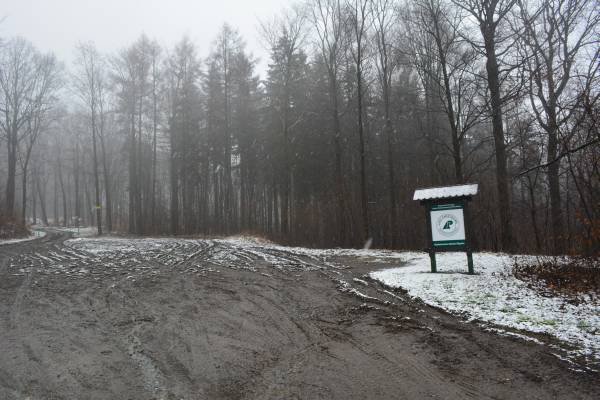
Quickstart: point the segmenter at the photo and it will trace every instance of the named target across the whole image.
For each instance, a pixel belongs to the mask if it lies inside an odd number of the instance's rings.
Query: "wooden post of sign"
[[[468,205],[468,201],[464,200],[462,202],[463,206],[463,210],[465,223],[465,241],[467,258],[468,270],[468,274],[473,275],[474,273],[473,259],[471,243],[469,239],[470,237],[470,215]]]
[[[435,252],[432,250],[430,250],[429,254],[431,266],[431,271],[432,273],[436,273],[437,271],[437,267],[436,263]]]
[[[435,255],[435,250],[433,244],[432,236],[431,219],[431,213],[430,215],[431,207],[431,203],[427,203],[425,208],[426,210],[427,227],[429,240],[429,246],[428,251],[430,259],[431,269],[432,274],[437,272],[436,258]]]
[[[472,253],[471,250],[468,250],[467,252],[468,270],[468,274],[472,275],[474,274],[473,259]]]

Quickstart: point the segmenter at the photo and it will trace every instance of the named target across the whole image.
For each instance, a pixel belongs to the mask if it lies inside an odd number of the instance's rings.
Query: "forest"
[[[367,242],[378,248],[422,249],[425,243],[425,212],[411,197],[417,188],[478,182],[479,192],[470,205],[473,242],[476,249],[541,254],[598,254],[600,250],[600,4],[594,0],[311,0],[298,2],[257,23],[260,36],[270,55],[266,71],[258,71],[258,62],[235,27],[225,23],[215,35],[210,53],[201,55],[188,36],[166,48],[144,34],[115,53],[102,54],[92,42],[80,42],[69,64],[35,48],[25,37],[0,37],[0,226],[35,224],[66,226],[96,226],[99,234],[123,232],[138,235],[195,235],[220,236],[247,232],[287,244],[323,247],[361,247]]]

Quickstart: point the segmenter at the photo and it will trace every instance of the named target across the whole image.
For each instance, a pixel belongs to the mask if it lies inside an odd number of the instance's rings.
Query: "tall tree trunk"
[[[73,173],[74,177],[74,182],[75,212],[75,216],[77,219],[77,225],[79,226],[83,216],[81,211],[81,205],[80,182],[80,173],[79,168],[80,170],[79,149],[79,141],[76,137],[75,149],[74,164],[74,169]]]
[[[284,155],[284,164],[281,199],[281,236],[287,241],[290,230],[289,212],[290,196],[290,191],[291,187],[290,182],[290,177],[291,173],[289,157],[289,136],[288,125],[289,99],[286,95],[283,126]]]
[[[565,244],[563,217],[560,192],[559,172],[560,162],[553,162],[548,167],[548,172],[547,170],[549,190],[551,223],[553,236],[553,250],[555,254],[563,254],[565,250],[564,242]],[[557,151],[558,143],[556,131],[555,131],[549,135],[548,146],[547,161],[551,162],[555,160],[557,156]]]
[[[93,161],[94,180],[95,192],[95,202],[94,206],[96,211],[96,215],[97,229],[98,235],[102,235],[102,211],[101,206],[100,187],[98,165],[97,155],[96,134],[95,113],[93,110],[92,115],[92,139]]]
[[[64,227],[68,226],[68,222],[67,197],[62,171],[62,166],[59,157],[58,164],[58,175],[60,184],[60,188],[62,196],[63,210],[63,225]]]
[[[35,179],[35,184],[37,188],[37,192],[39,197],[40,202],[40,206],[42,214],[42,220],[45,226],[49,226],[47,212],[46,210],[45,191],[45,184],[44,186],[44,190],[42,190],[39,180],[39,176],[37,173]]]
[[[170,204],[171,234],[176,235],[179,230],[179,190],[178,179],[179,167],[177,159],[177,150],[173,132],[171,132],[171,143],[170,166],[170,187],[171,193]]]
[[[231,138],[230,125],[231,116],[229,92],[230,90],[229,63],[229,57],[228,50],[224,47],[222,56],[223,58],[223,82],[224,98],[225,102],[224,106],[225,120],[225,127],[224,131],[225,137],[225,151],[224,158],[225,180],[225,229],[226,233],[230,233],[231,227],[233,220],[233,211],[232,196],[233,198],[231,159]]]
[[[156,80],[155,61],[153,58],[153,91],[152,95],[153,107],[153,126],[152,155],[152,182],[151,205],[151,217],[152,231],[156,233],[156,182],[157,160],[157,124],[158,116],[157,105]]]
[[[22,183],[22,213],[21,218],[24,225],[26,223],[27,196],[27,173],[29,160],[28,156],[23,166]]]
[[[138,123],[138,127],[136,167],[136,189],[135,193],[136,199],[136,225],[137,227],[136,232],[141,235],[145,230],[143,216],[142,187],[142,164],[143,160],[142,153],[142,127],[143,105],[143,94],[141,94],[139,100]]]
[[[343,246],[348,245],[348,236],[346,218],[347,207],[346,202],[345,189],[342,168],[341,126],[339,113],[338,92],[337,78],[330,66],[329,76],[331,109],[333,125],[334,142],[335,176],[336,197],[338,206],[337,209],[337,218],[339,226],[339,243]]]
[[[453,104],[450,79],[446,54],[448,44],[442,43],[442,33],[439,25],[442,11],[438,8],[439,4],[434,5],[430,4],[430,12],[435,31],[434,36],[438,53],[439,63],[441,68],[444,87],[444,92],[446,103],[446,113],[449,123],[451,129],[453,157],[456,183],[464,183],[462,167],[461,146],[461,139]]]
[[[390,112],[390,106],[391,89],[387,54],[385,51],[385,43],[381,46],[383,49],[382,73],[382,81],[384,108],[384,118],[385,120],[384,127],[387,143],[387,158],[388,192],[390,207],[390,214],[388,222],[390,227],[390,245],[393,249],[396,245],[397,237],[397,220],[398,216],[396,196],[394,160],[393,147],[394,149],[393,129]]]
[[[394,147],[393,134],[393,127],[392,129],[389,113],[389,103],[386,107],[386,132],[387,142],[388,180],[388,191],[390,206],[390,217],[389,221],[390,225],[390,245],[393,249],[397,244],[398,231],[397,227],[398,223],[398,215],[396,195],[395,173],[394,162],[394,156],[393,151]]]
[[[220,171],[215,170],[212,175],[214,196],[213,226],[214,226],[217,232],[221,233],[224,231],[223,214],[223,209],[222,198],[221,191],[222,193],[221,181],[219,177]]]
[[[246,153],[245,150],[241,156],[240,163],[240,228],[242,231],[247,230],[249,225],[248,220],[248,190],[247,181],[248,175],[246,161]]]
[[[55,226],[59,226],[60,225],[60,221],[58,207],[58,189],[59,185],[58,178],[58,166],[56,165],[54,169],[53,185],[54,189],[53,194],[53,213],[54,221],[53,221]]]
[[[363,117],[363,100],[362,77],[362,50],[359,44],[357,59],[358,59],[356,77],[357,75],[357,102],[359,145],[360,158],[361,198],[362,226],[362,243],[366,242],[371,237],[368,209],[368,200],[366,176],[366,150],[364,134]]]
[[[6,190],[6,210],[8,216],[14,216],[15,188],[16,171],[17,159],[16,155],[17,153],[17,142],[16,133],[9,132],[7,136],[8,165],[8,174]]]
[[[432,97],[433,99],[432,87],[429,78],[425,78],[425,131],[424,136],[426,139],[428,163],[429,166],[427,170],[429,180],[429,184],[435,185],[438,184],[438,177],[436,173],[436,150],[434,146],[433,134],[434,130]]]
[[[535,192],[532,181],[528,175],[528,187],[530,203],[530,211],[531,221],[534,232],[535,239],[536,245],[536,251],[539,252],[541,251],[541,241],[538,227],[537,214],[537,210],[538,208],[536,204],[535,196]]]
[[[486,54],[486,69],[491,102],[492,116],[492,125],[495,148],[496,170],[496,182],[499,206],[501,230],[501,244],[502,250],[508,251],[512,250],[514,245],[513,240],[509,186],[509,182],[507,168],[507,160],[505,138],[503,123],[502,105],[498,63],[495,51],[494,34],[489,32],[484,32],[484,38]]]
[[[104,132],[100,138],[102,154],[103,171],[104,183],[105,196],[106,210],[106,215],[107,231],[110,232],[113,230],[112,212],[112,193],[110,176],[106,152],[106,148],[104,140]]]
[[[445,57],[442,58],[442,67],[444,83],[444,87],[447,106],[447,115],[451,129],[453,157],[456,183],[460,184],[464,182],[461,151],[461,140],[453,105],[450,84]],[[440,50],[440,54],[442,54],[443,50]]]
[[[32,170],[31,184],[31,188],[32,215],[33,224],[36,225],[37,223],[37,199],[35,187],[36,183],[35,182],[35,175],[40,172],[38,172],[37,167]]]
[[[87,211],[87,218],[91,225],[92,226],[94,226],[95,221],[93,203],[92,198],[88,184],[87,180],[84,188],[85,192],[85,202],[86,206],[85,208]]]
[[[129,185],[128,202],[129,210],[128,217],[129,233],[137,233],[135,215],[136,209],[135,205],[136,177],[136,171],[135,167],[136,163],[135,146],[136,141],[135,136],[135,116],[133,110],[130,116],[130,131],[129,142],[128,179]]]

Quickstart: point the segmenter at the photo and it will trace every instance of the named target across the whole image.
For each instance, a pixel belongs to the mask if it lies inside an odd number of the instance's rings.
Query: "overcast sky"
[[[1,0],[0,5],[0,18],[4,16],[4,20],[0,25],[0,37],[7,38],[14,36],[21,36],[29,40],[39,49],[45,52],[53,51],[61,61],[70,64],[75,46],[79,41],[94,41],[101,52],[114,52],[130,44],[143,33],[158,40],[161,45],[170,47],[186,34],[196,43],[200,56],[204,58],[208,53],[213,40],[225,22],[237,28],[246,42],[248,50],[261,60],[259,67],[262,76],[268,60],[268,53],[262,45],[257,28],[260,20],[270,19],[291,1],[287,0],[95,0]]]

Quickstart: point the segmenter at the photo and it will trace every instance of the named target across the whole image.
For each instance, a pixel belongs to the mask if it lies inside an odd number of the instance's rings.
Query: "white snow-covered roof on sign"
[[[422,189],[416,189],[412,200],[426,200],[446,198],[450,198],[468,196],[472,196],[478,193],[478,184],[465,184],[463,185],[459,185],[443,187],[438,187]]]

